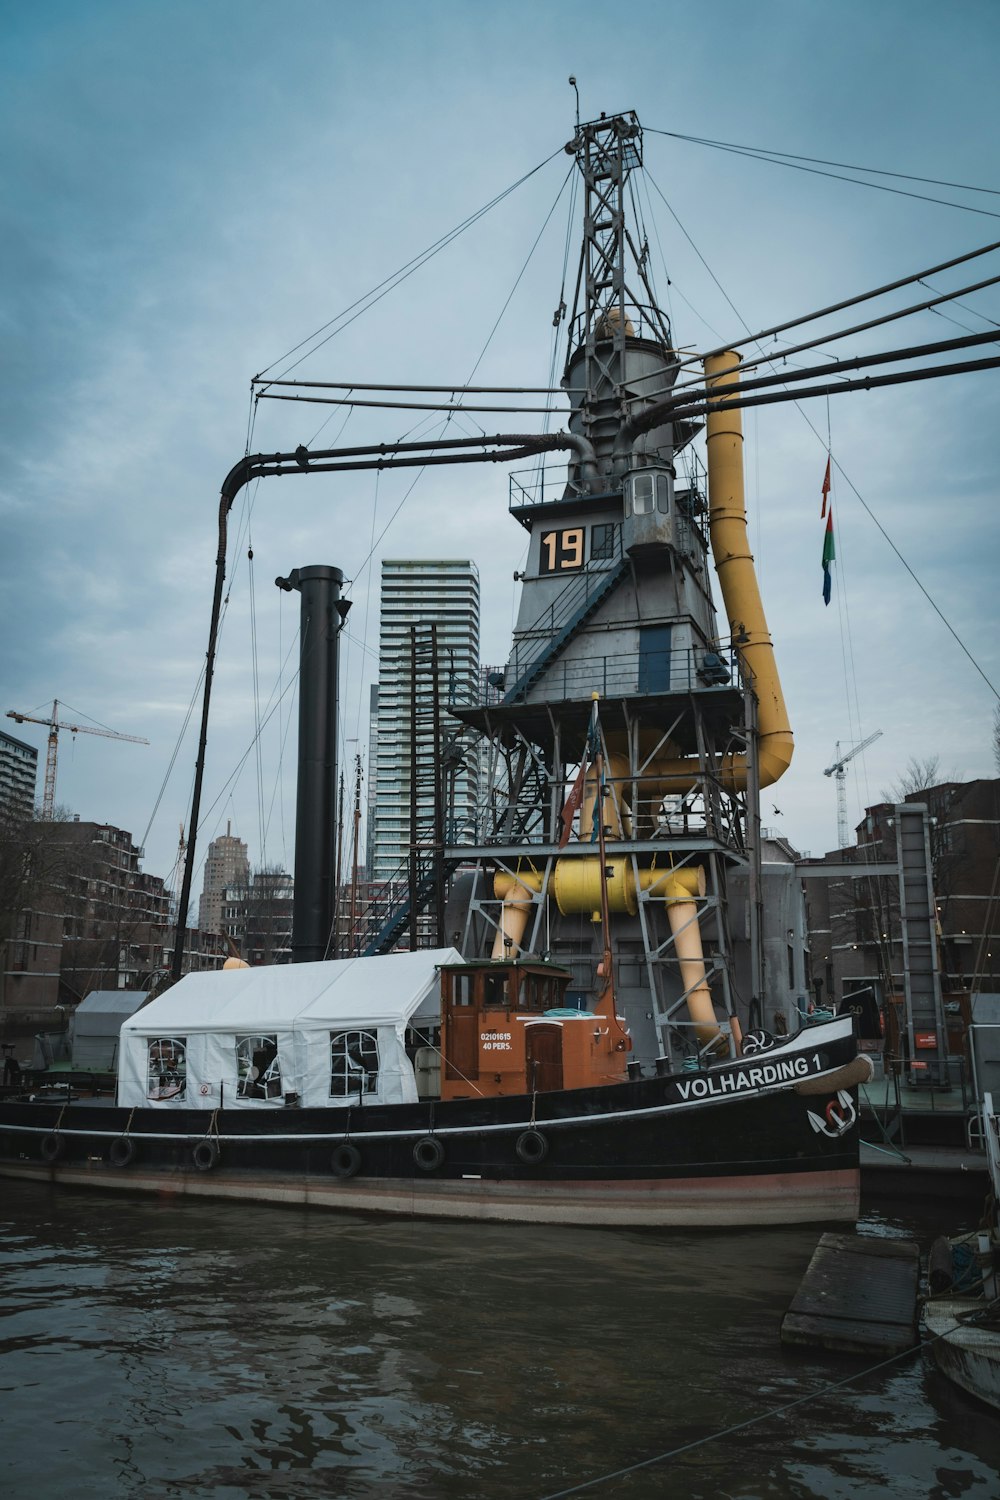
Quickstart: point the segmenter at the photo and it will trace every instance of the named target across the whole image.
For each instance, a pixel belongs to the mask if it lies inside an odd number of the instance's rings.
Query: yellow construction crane
[[[148,745],[149,741],[144,738],[122,734],[101,728],[62,722],[58,718],[58,700],[54,700],[51,717],[44,719],[11,710],[6,714],[18,723],[30,722],[47,726],[49,730],[47,749],[43,803],[43,817],[51,818],[54,810],[57,761],[58,733],[60,729],[76,734],[82,732],[99,736]]]

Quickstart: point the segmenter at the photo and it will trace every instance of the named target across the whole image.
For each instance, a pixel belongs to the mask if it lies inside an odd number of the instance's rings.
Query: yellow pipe
[[[707,979],[695,900],[706,895],[706,878],[703,866],[686,866],[671,870],[645,869],[638,872],[638,888],[664,898],[690,1017],[702,1046],[720,1036]],[[534,895],[541,891],[542,875],[534,871],[511,873],[498,870],[494,877],[494,895],[503,903],[491,955],[492,960],[516,957],[520,950]],[[600,919],[601,883],[600,859],[595,857],[557,860],[553,877],[553,891],[561,915],[590,912],[596,921]],[[635,916],[638,906],[636,876],[630,860],[610,861],[606,875],[609,910]]]
[[[516,957],[520,949],[528,919],[533,903],[531,896],[541,890],[542,876],[536,872],[519,872],[517,876],[499,870],[494,877],[494,894],[502,903],[499,924],[495,934],[491,955],[492,960]]]
[[[789,767],[793,752],[793,740],[748,542],[744,491],[741,411],[709,409],[706,425],[710,540],[731,634],[739,639],[742,658],[751,675],[758,700],[758,765],[760,786],[772,785]],[[656,791],[664,795],[681,794],[697,783],[697,762],[691,757],[655,760],[647,769],[656,780]],[[739,355],[728,352],[705,359],[706,386],[720,391],[739,386]],[[745,754],[726,756],[720,766],[720,782],[729,790],[745,790],[748,779]]]
[[[706,424],[709,486],[709,522],[713,556],[732,636],[749,637],[740,647],[742,657],[751,674],[758,701],[758,758],[760,785],[772,785],[789,767],[793,752],[793,740],[748,542],[743,475],[743,440],[740,410],[709,411]],[[714,389],[739,387],[739,356],[732,352],[710,356],[705,362],[706,385]],[[727,757],[732,784],[742,789],[746,784],[746,757]]]
[[[703,866],[687,866],[663,871],[655,868],[639,871],[638,887],[664,899],[689,1012],[701,1045],[711,1042],[720,1035],[706,973],[696,903],[706,892],[706,878]],[[553,890],[560,914],[591,913],[594,920],[600,920],[601,874],[599,858],[577,858],[557,861],[553,879]],[[630,860],[609,860],[607,867],[608,910],[635,916],[638,906],[636,877]]]
[[[666,905],[688,1009],[699,1042],[704,1045],[716,1040],[720,1035],[712,999],[707,980],[696,904],[691,896],[705,894],[706,884],[702,867],[685,867],[669,873],[664,883]]]
[[[631,837],[631,822],[628,795],[629,760],[627,755],[611,751],[607,757],[606,778],[608,786],[608,794],[605,799],[606,828],[610,838]],[[597,784],[596,767],[591,766],[585,777],[584,794],[580,810],[579,834],[581,842],[589,841],[593,830],[594,809],[597,798]]]

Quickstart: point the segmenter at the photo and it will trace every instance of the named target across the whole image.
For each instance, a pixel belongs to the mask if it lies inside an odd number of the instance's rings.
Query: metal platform
[[[890,1356],[917,1345],[917,1293],[919,1266],[919,1247],[911,1241],[880,1240],[829,1233],[823,1234],[798,1290],[781,1324],[781,1339],[783,1344],[856,1354]]]

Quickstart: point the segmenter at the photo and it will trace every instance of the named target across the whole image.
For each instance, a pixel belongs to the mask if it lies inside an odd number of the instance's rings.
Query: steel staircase
[[[610,571],[595,574],[589,572],[574,580],[547,611],[554,618],[557,608],[560,614],[569,609],[569,617],[522,671],[514,685],[505,693],[503,704],[513,704],[535,685],[548,667],[582,626],[590,619],[604,601],[630,572],[630,560],[626,557],[621,557]]]

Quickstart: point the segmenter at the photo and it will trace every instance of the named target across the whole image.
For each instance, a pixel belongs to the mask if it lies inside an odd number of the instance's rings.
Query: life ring
[[[53,1164],[62,1158],[66,1149],[66,1142],[63,1136],[58,1132],[54,1132],[43,1137],[40,1148],[42,1157],[48,1164]]]
[[[542,1162],[547,1156],[549,1147],[546,1137],[535,1128],[523,1131],[518,1137],[515,1144],[515,1151],[520,1160],[526,1164],[536,1165]]]
[[[109,1162],[117,1168],[124,1168],[130,1165],[137,1155],[137,1149],[134,1141],[129,1135],[124,1135],[112,1141],[109,1150]]]
[[[428,1172],[434,1171],[441,1166],[445,1158],[445,1151],[443,1145],[437,1137],[429,1135],[417,1141],[413,1148],[413,1161],[421,1171]]]
[[[192,1156],[195,1167],[202,1172],[210,1171],[217,1165],[219,1158],[219,1147],[216,1141],[206,1138],[197,1143],[193,1149]]]
[[[332,1152],[330,1163],[331,1169],[336,1176],[343,1178],[350,1178],[357,1174],[360,1169],[362,1160],[360,1151],[351,1142],[344,1140]]]

